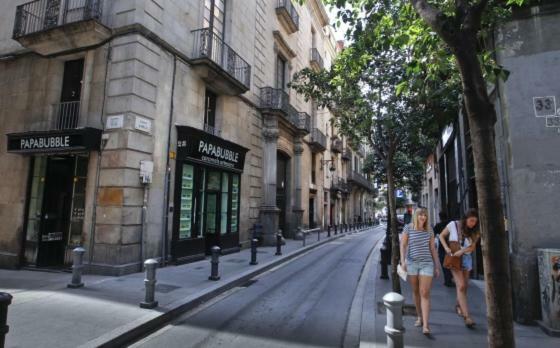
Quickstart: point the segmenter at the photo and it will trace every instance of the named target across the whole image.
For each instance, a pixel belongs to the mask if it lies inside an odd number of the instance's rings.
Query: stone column
[[[293,211],[295,218],[296,231],[298,231],[295,236],[295,239],[301,239],[304,237],[301,233],[302,220],[303,216],[302,199],[302,156],[304,151],[303,140],[303,134],[297,134],[294,140],[294,149],[295,159],[294,163],[295,168],[294,172],[295,174],[295,203]]]
[[[272,246],[276,244],[276,234],[278,233],[279,215],[280,209],[277,208],[276,203],[277,159],[277,142],[279,133],[277,120],[275,115],[263,114],[263,130],[262,132],[264,141],[263,152],[263,172],[264,194],[264,201],[260,211],[263,230],[263,243],[267,246]]]

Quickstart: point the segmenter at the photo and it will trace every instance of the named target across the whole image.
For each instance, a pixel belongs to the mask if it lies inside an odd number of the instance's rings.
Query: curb
[[[320,246],[343,237],[350,234],[366,231],[369,227],[364,229],[342,233],[301,248],[272,261],[263,264],[257,268],[253,268],[241,273],[237,276],[226,280],[210,287],[205,290],[169,304],[170,309],[150,319],[141,318],[126,325],[120,327],[78,347],[82,348],[87,348],[98,347],[107,348],[120,347],[130,344],[143,337],[157,330],[181,315],[208,301],[213,298],[231,289],[244,284],[252,278],[278,266]]]

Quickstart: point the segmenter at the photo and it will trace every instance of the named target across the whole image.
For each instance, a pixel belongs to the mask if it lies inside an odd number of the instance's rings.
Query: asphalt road
[[[370,252],[385,232],[383,228],[374,228],[358,234],[352,234],[326,244],[261,275],[243,287],[236,288],[184,315],[165,327],[136,343],[131,347],[260,347],[339,347],[343,344],[352,303],[363,267]]]

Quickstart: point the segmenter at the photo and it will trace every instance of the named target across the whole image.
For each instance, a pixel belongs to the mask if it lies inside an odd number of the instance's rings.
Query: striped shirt
[[[408,224],[403,228],[403,234],[408,235],[408,242],[407,259],[416,262],[433,262],[433,260],[430,248],[430,239],[433,235],[433,232],[427,231],[414,230],[412,225]]]

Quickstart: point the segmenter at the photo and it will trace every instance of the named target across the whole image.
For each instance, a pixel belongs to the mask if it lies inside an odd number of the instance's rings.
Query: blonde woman
[[[433,232],[429,229],[428,218],[428,214],[426,208],[417,208],[413,216],[412,223],[404,227],[402,236],[400,253],[401,255],[401,265],[408,274],[408,279],[411,285],[417,314],[417,319],[414,325],[418,327],[422,326],[423,334],[428,336],[431,334],[429,326],[430,298],[430,294],[433,276],[439,277],[440,269],[440,264],[439,259],[435,245],[435,240]]]

